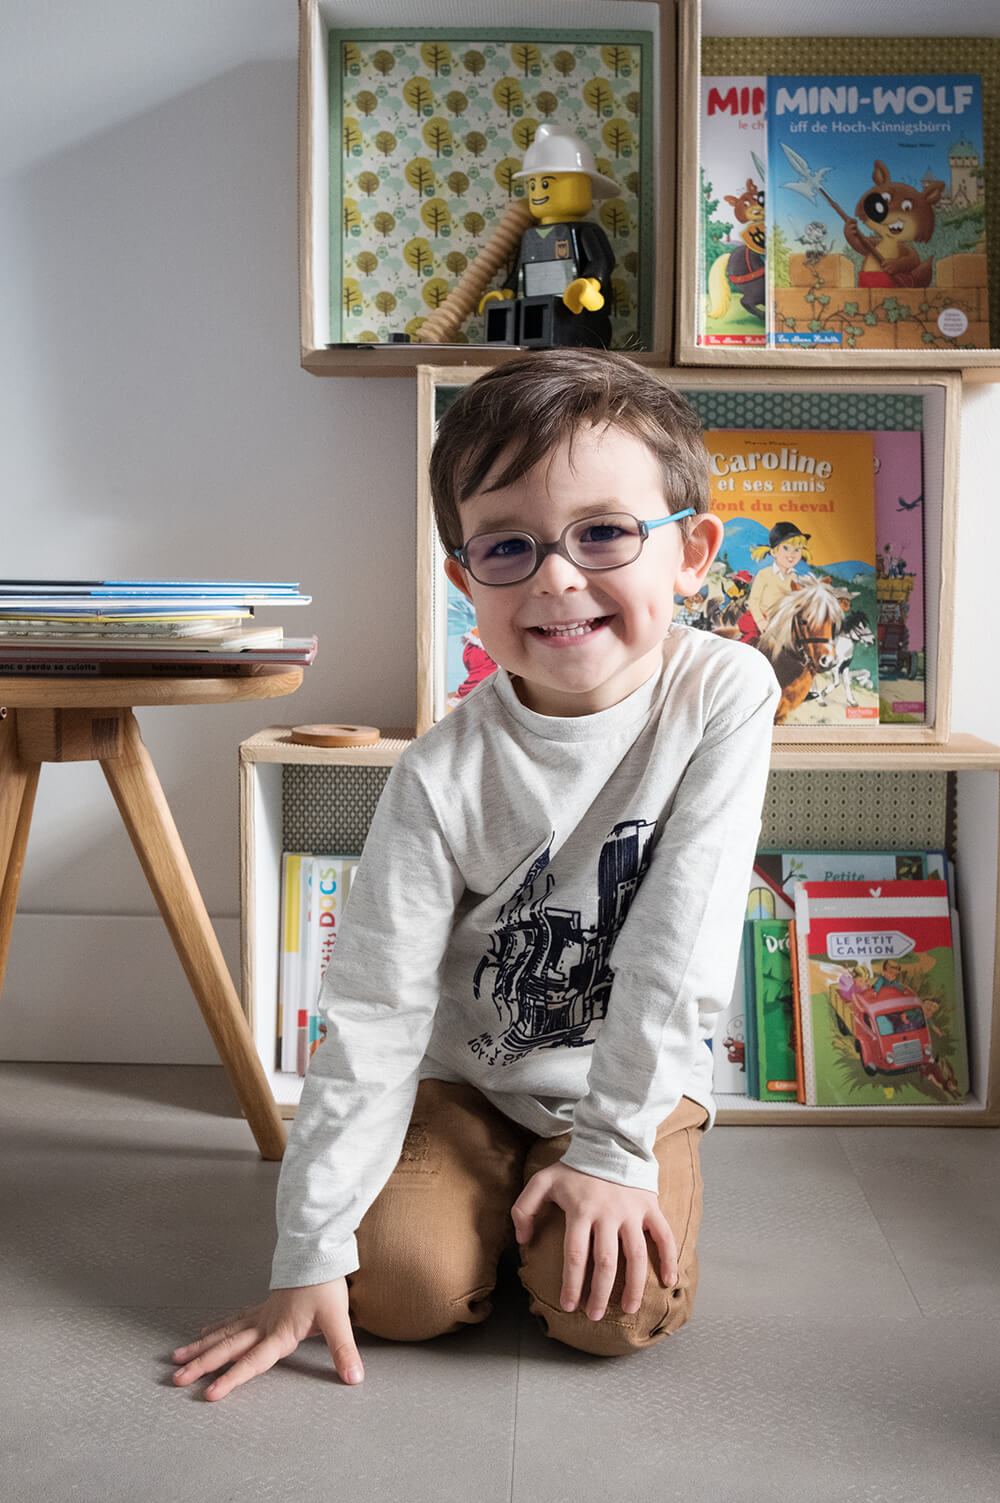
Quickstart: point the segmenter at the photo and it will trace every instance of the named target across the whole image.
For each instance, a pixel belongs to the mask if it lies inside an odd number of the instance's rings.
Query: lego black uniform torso
[[[571,345],[602,348],[611,346],[611,321],[607,305],[596,312],[584,309],[577,315],[562,304],[562,294],[576,278],[596,278],[607,304],[611,297],[610,280],[616,259],[604,230],[594,222],[581,220],[529,226],[523,233],[519,256],[506,285],[520,302],[519,321],[512,341],[526,346]]]
[[[517,271],[518,279],[517,293],[521,296],[561,295],[572,281],[579,277],[595,277],[603,286],[609,281],[614,265],[614,256],[606,236],[600,227],[587,221],[571,222],[530,226],[524,231]]]

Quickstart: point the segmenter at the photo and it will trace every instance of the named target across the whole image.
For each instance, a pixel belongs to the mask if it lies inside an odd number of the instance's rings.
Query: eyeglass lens
[[[590,570],[612,569],[633,562],[641,552],[644,534],[639,522],[629,514],[607,514],[583,519],[565,530],[558,544],[545,548],[563,552],[579,567]],[[494,585],[515,583],[530,576],[535,569],[539,545],[530,534],[512,531],[476,535],[465,545],[470,573],[481,583]]]

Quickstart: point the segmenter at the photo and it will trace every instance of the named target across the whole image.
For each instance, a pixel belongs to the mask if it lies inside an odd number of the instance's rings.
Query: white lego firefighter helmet
[[[538,126],[534,139],[524,156],[522,170],[512,175],[516,181],[540,173],[582,173],[590,178],[594,197],[605,198],[617,196],[620,190],[613,180],[597,171],[592,151],[585,143],[550,124],[544,123]]]

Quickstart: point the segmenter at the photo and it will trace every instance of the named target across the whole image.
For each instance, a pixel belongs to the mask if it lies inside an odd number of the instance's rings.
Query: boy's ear
[[[457,559],[449,557],[444,560],[445,573],[452,584],[471,601],[472,598],[465,571]]]
[[[712,513],[701,513],[690,520],[689,533],[683,544],[682,558],[675,584],[675,593],[687,596],[696,594],[704,581],[709,568],[722,544],[724,536],[724,522]]]

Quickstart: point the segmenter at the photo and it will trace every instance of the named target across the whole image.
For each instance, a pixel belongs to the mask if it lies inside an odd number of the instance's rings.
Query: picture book
[[[797,962],[805,1102],[811,1105],[850,1106],[952,1105],[963,1100],[969,1089],[967,1045],[946,881],[800,882],[796,889]]]
[[[713,1090],[717,1093],[740,1095],[755,1095],[752,1080],[756,1057],[754,985],[748,938],[753,922],[760,919],[791,918],[794,914],[794,902],[777,888],[767,886],[754,874],[748,894],[740,960],[730,1001],[720,1016],[713,1039]]]
[[[445,586],[446,642],[444,658],[445,680],[444,704],[447,710],[455,708],[477,685],[496,671],[496,665],[483,647],[472,603],[448,580]]]
[[[296,1068],[296,1024],[304,961],[303,953],[302,876],[303,854],[285,851],[282,856],[281,951],[279,966],[278,1011],[276,1069],[294,1072]]]
[[[304,1075],[310,1057],[326,1033],[317,1008],[321,986],[336,940],[357,857],[286,852],[283,856],[282,951],[279,979],[280,1042],[277,1069]]]
[[[980,78],[974,74],[771,76],[767,82],[767,257],[769,338],[771,345],[916,350],[989,347],[984,158]]]
[[[801,881],[845,882],[849,881],[946,879],[947,859],[943,851],[851,851],[847,852],[827,851],[796,852],[759,850],[754,859],[751,896],[756,917],[793,917],[796,884]]]
[[[924,519],[922,437],[918,431],[884,431],[873,433],[876,542],[877,632],[881,723],[920,723],[926,719],[925,674]]]
[[[700,594],[680,601],[676,620],[754,644],[770,658],[783,689],[776,724],[842,727],[856,721],[877,722],[879,713],[876,602],[873,439],[870,433],[847,431],[777,431],[718,429],[704,433],[710,459],[711,508],[725,523],[724,541]]]
[[[741,947],[741,960],[745,1046],[745,1093],[752,1099],[757,1099],[759,1086],[759,1066],[756,1000],[756,979],[752,938],[753,923],[747,921],[744,925]]]
[[[699,345],[766,345],[765,189],[766,163],[765,126],[766,78],[714,76],[701,79],[699,218],[696,336]]]
[[[789,938],[788,920],[760,920],[747,925],[754,980],[754,1027],[756,1060],[753,1095],[761,1101],[796,1099],[795,1013]]]

